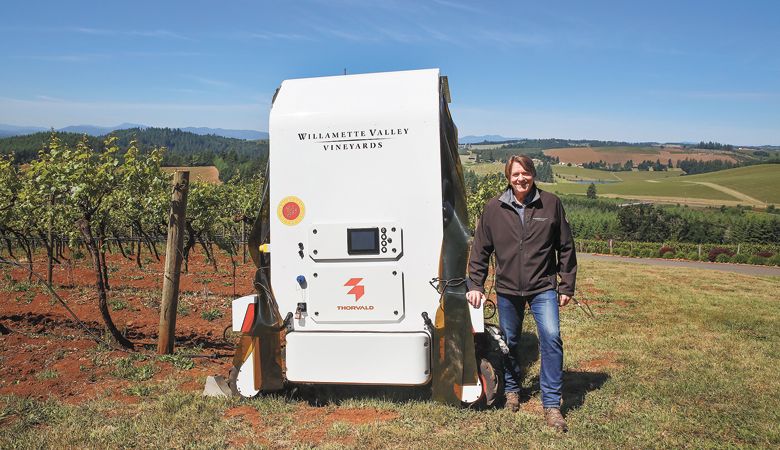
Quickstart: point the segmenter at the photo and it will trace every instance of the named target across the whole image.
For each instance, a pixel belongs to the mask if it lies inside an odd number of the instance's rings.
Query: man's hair
[[[512,164],[516,162],[527,172],[531,173],[535,178],[537,174],[535,167],[532,159],[525,155],[514,155],[509,157],[505,166],[505,176],[507,180],[511,180],[510,179]]]

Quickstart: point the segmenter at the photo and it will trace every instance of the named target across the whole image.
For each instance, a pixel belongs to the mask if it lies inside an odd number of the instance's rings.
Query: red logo
[[[365,287],[359,284],[364,278],[350,278],[343,286],[352,286],[352,289],[346,293],[355,295],[355,301],[357,301],[364,295]]]

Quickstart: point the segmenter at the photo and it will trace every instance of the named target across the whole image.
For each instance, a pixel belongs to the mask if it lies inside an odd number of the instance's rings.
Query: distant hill
[[[268,133],[254,130],[231,129],[198,127],[187,127],[180,130],[199,135],[212,135],[247,140],[257,140],[268,139]],[[127,123],[123,123],[118,125],[109,127],[105,127],[90,125],[77,125],[64,127],[54,131],[58,131],[71,133],[86,134],[93,136],[102,136],[114,131],[128,129],[141,129],[152,128],[147,125]],[[50,131],[50,128],[27,126],[17,126],[0,124],[0,138],[5,137],[28,135],[39,132]]]
[[[0,124],[0,138],[5,137],[13,136],[30,134],[42,131],[46,131],[46,129],[41,127],[35,127],[17,126],[2,124]]]
[[[266,140],[270,137],[268,133],[254,130],[240,130],[216,128],[196,127],[187,127],[180,130],[200,135],[213,135],[232,138],[248,140]]]
[[[505,137],[498,135],[486,135],[478,136],[471,135],[459,137],[459,144],[471,144],[487,142],[502,142],[520,140],[523,138],[513,138]]]
[[[261,173],[268,155],[268,142],[263,140],[247,140],[210,135],[200,135],[176,129],[164,128],[132,128],[110,132],[118,138],[119,147],[126,150],[131,140],[136,140],[143,152],[158,147],[167,148],[162,165],[169,166],[216,166],[223,182],[235,176],[250,177]],[[0,138],[0,154],[14,153],[16,162],[21,164],[26,163],[36,158],[39,151],[48,145],[51,132],[47,131],[20,136]],[[83,138],[83,133],[54,132],[66,145],[74,145]],[[92,147],[100,149],[105,136],[88,136],[87,139]]]
[[[69,126],[56,130],[63,132],[83,134],[87,134],[91,136],[102,136],[117,130],[136,128],[143,129],[148,127],[144,125],[124,123],[119,125],[111,127],[104,127],[89,125],[81,125]]]

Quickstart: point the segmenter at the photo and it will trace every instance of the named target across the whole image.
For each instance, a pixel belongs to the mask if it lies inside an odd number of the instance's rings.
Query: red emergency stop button
[[[296,225],[303,219],[305,212],[305,208],[303,202],[297,197],[293,196],[289,196],[282,199],[278,204],[277,213],[279,220],[286,225]]]

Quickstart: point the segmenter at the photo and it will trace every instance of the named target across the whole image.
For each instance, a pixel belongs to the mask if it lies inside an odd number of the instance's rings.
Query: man
[[[536,171],[531,159],[523,155],[510,157],[505,166],[505,175],[510,185],[504,192],[488,201],[476,229],[470,256],[467,300],[476,309],[485,300],[484,289],[490,255],[495,252],[496,258],[495,287],[498,301],[499,323],[510,350],[505,362],[505,377],[506,407],[514,412],[519,409],[520,370],[517,357],[525,307],[527,303],[537,323],[541,361],[540,383],[546,423],[560,431],[567,431],[567,425],[560,411],[562,384],[563,347],[560,335],[558,308],[567,305],[574,294],[577,265],[573,239],[560,199],[554,195],[539,189],[534,183]]]

